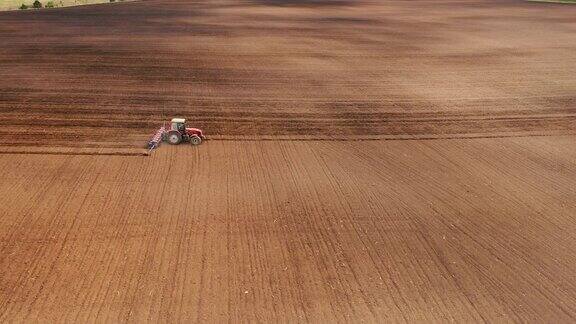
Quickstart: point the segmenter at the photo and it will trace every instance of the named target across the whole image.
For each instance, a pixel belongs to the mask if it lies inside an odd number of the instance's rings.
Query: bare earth
[[[109,3],[109,0],[51,0],[56,8],[63,7],[85,5],[103,3]],[[34,0],[0,0],[0,10],[19,10],[19,7],[23,4],[27,5],[30,8],[27,10],[36,10],[32,8]],[[49,0],[40,0],[44,8]],[[46,9],[52,9],[50,8],[45,8]]]
[[[566,134],[576,134],[576,21],[576,6],[512,1],[377,1],[370,2],[293,0],[227,1],[152,1],[60,9],[40,12],[0,12],[0,96],[0,148],[10,146],[141,147],[159,124],[174,116],[185,116],[214,136],[251,138],[281,135],[290,138],[392,138],[469,137]]]
[[[576,11],[575,6],[515,1],[328,1],[314,0],[204,1],[152,0],[139,2],[27,12],[0,12],[0,201],[0,322],[161,321],[165,322],[286,321],[331,322],[340,321],[576,322]],[[165,145],[149,156],[141,156],[147,139],[159,124],[174,116],[186,117],[213,138],[199,147]]]

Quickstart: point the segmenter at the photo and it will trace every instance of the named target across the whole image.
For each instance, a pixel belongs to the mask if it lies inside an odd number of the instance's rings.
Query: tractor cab
[[[197,145],[201,143],[205,138],[203,131],[197,128],[186,128],[186,120],[183,118],[173,118],[171,121],[169,130],[163,135],[163,139],[173,145],[178,144],[182,142],[189,142],[193,145]]]
[[[174,130],[179,132],[182,134],[186,133],[185,132],[186,127],[185,126],[185,119],[183,118],[173,118],[171,121],[171,128],[169,129]]]

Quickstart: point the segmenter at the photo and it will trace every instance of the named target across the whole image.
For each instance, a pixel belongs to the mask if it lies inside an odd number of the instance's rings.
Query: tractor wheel
[[[190,142],[193,146],[201,144],[202,140],[199,136],[195,135],[194,135],[190,137]]]
[[[181,134],[177,131],[169,131],[167,135],[167,139],[170,144],[175,145],[179,144],[182,140],[182,138]]]

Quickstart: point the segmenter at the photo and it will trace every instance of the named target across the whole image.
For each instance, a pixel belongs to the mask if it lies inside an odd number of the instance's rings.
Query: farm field
[[[63,156],[8,155],[0,158],[0,204],[12,206],[0,214],[0,320],[45,321],[235,321],[460,321],[507,321],[570,322],[576,318],[575,248],[576,146],[572,137],[495,139],[337,142],[333,141],[263,141],[259,142],[213,141],[196,150],[165,146],[149,157]]]
[[[109,0],[52,0],[55,7],[62,7],[83,5],[92,4],[105,3],[109,3]],[[34,3],[34,0],[0,0],[0,11],[9,10],[18,10],[21,5],[24,4],[32,8],[32,4]],[[40,1],[44,7],[49,0]]]
[[[576,4],[576,0],[529,0],[527,1],[542,2],[554,3],[567,4]]]
[[[576,6],[521,1],[457,0],[423,1],[275,0],[235,1],[148,0],[37,11],[0,12],[0,322],[241,322],[388,322],[576,322],[576,204]],[[147,157],[144,148],[153,131],[172,117],[183,117],[206,132],[210,140],[197,147],[163,145]]]
[[[59,9],[41,12],[0,12],[0,79],[0,150],[8,146],[141,148],[157,126],[175,115],[185,116],[216,138],[257,138],[281,136],[287,138],[405,138],[468,137],[575,134],[576,42],[576,7],[516,1],[275,1],[186,1],[152,0],[143,2]]]

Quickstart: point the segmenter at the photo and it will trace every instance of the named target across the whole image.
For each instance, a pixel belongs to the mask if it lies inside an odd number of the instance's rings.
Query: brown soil
[[[413,321],[426,322],[576,322],[576,204],[576,20],[576,7],[516,1],[392,1],[298,0],[210,1],[154,0],[140,2],[38,11],[0,13],[0,154],[0,173],[0,322],[195,322],[360,322]],[[214,139],[198,147],[165,145],[146,158],[143,147],[157,125],[174,116],[184,116]]]
[[[0,203],[11,208],[0,211],[0,321],[165,321],[337,321],[505,321],[568,322],[576,320],[575,242],[576,146],[573,137],[413,141],[313,142],[279,141],[249,142],[213,141],[196,150],[165,146],[149,157],[115,157],[7,155],[0,158]]]
[[[236,136],[341,137],[353,138],[370,136],[403,137],[410,135],[421,137],[486,136],[495,133],[514,135],[568,134],[576,132],[576,63],[576,7],[516,1],[289,1],[285,0],[225,1],[153,1],[73,8],[36,12],[0,12],[0,145],[129,148],[142,147],[155,128],[173,116],[187,117],[194,125],[206,129],[210,135]]]

